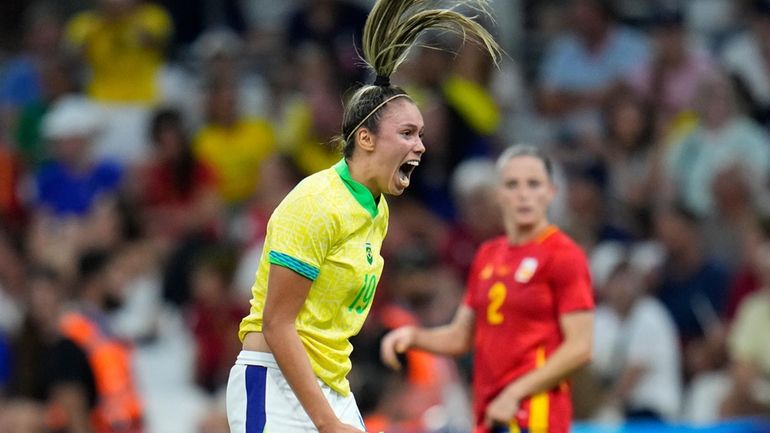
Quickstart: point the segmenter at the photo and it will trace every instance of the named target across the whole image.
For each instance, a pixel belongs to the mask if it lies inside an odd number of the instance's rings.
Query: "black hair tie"
[[[373,83],[374,86],[384,87],[388,87],[391,85],[390,78],[386,76],[377,75]]]

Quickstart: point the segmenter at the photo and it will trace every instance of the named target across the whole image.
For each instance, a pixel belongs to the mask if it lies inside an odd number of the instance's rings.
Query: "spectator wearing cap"
[[[631,74],[628,81],[634,90],[656,107],[656,124],[664,129],[682,113],[692,110],[698,83],[703,75],[714,72],[714,66],[707,52],[696,48],[689,43],[682,10],[661,8],[652,15],[650,25],[653,38],[653,48],[651,57]]]
[[[43,120],[43,136],[52,143],[53,159],[41,167],[36,174],[37,197],[35,207],[40,211],[59,217],[82,217],[88,213],[100,195],[115,192],[121,180],[122,168],[115,163],[105,160],[96,160],[89,155],[92,141],[100,131],[100,111],[92,104],[82,97],[68,96],[57,102]]]
[[[750,28],[728,40],[721,52],[722,63],[736,84],[749,108],[750,112],[754,118],[767,125],[770,120],[770,0],[753,0],[750,12]]]

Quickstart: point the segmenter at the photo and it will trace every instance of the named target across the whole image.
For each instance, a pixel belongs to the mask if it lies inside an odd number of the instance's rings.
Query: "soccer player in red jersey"
[[[401,327],[388,334],[382,341],[381,354],[384,362],[394,368],[400,368],[396,355],[411,348],[439,354],[455,356],[474,349],[473,386],[476,422],[475,433],[565,433],[569,431],[572,411],[567,375],[590,360],[592,340],[593,298],[586,258],[580,248],[567,236],[549,222],[546,212],[556,192],[552,177],[550,161],[534,147],[518,145],[504,151],[498,161],[498,194],[507,235],[487,241],[479,248],[470,271],[465,297],[451,323],[437,328]]]

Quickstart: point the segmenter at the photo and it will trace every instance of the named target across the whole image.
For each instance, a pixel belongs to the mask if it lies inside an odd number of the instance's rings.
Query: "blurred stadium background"
[[[464,277],[476,245],[501,231],[492,193],[494,155],[509,143],[529,142],[547,149],[557,159],[560,194],[551,216],[589,255],[598,305],[593,363],[574,377],[575,432],[770,432],[761,419],[770,415],[770,36],[770,1],[745,0],[491,0],[493,30],[509,54],[497,69],[471,44],[460,47],[447,35],[433,34],[424,43],[451,51],[418,49],[393,80],[414,95],[426,117],[426,155],[406,196],[391,201],[392,217],[385,249],[386,267],[369,322],[356,340],[351,382],[371,430],[391,433],[468,432],[471,425],[468,390],[470,357],[454,361],[410,352],[404,374],[389,373],[378,361],[378,341],[387,329],[406,323],[440,324],[449,321],[462,294]],[[301,177],[333,164],[339,157],[331,141],[341,124],[341,98],[352,85],[368,80],[355,46],[372,0],[88,0],[10,1],[0,2],[0,433],[53,432],[59,420],[50,404],[62,382],[93,400],[93,378],[77,368],[78,354],[61,348],[56,318],[72,304],[92,310],[115,337],[131,345],[133,376],[149,433],[226,433],[223,389],[238,346],[236,327],[246,308],[269,212]]]

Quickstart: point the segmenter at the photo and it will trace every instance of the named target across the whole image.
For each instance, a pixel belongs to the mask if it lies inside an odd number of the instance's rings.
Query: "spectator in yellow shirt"
[[[217,188],[221,196],[228,205],[240,205],[252,196],[258,185],[259,174],[262,163],[276,151],[276,140],[272,124],[263,119],[243,117],[239,114],[237,108],[237,93],[232,82],[227,80],[214,80],[208,89],[207,102],[207,120],[196,136],[194,146],[194,152],[197,158],[212,168],[217,179]]]
[[[67,43],[82,54],[91,71],[90,80],[88,84],[88,95],[101,102],[140,104],[151,104],[158,98],[157,77],[164,60],[164,49],[173,29],[171,18],[163,8],[152,3],[141,3],[137,0],[98,0],[96,9],[82,12],[76,15],[68,22],[65,35]]]

